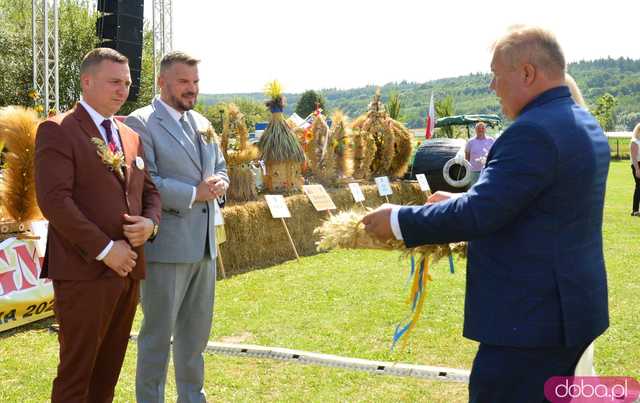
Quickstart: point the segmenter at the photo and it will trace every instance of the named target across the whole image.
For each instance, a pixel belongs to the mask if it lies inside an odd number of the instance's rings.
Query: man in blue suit
[[[463,336],[480,342],[470,377],[469,398],[470,402],[544,402],[544,384],[551,376],[571,376],[583,350],[608,327],[607,285],[602,242],[602,218],[610,152],[607,140],[596,120],[586,110],[575,104],[564,82],[565,62],[562,51],[553,34],[537,27],[515,27],[494,44],[491,87],[500,99],[504,115],[514,121],[494,143],[479,181],[465,195],[418,207],[383,206],[365,217],[363,222],[369,232],[381,239],[399,238],[409,247],[468,240],[468,260]]]

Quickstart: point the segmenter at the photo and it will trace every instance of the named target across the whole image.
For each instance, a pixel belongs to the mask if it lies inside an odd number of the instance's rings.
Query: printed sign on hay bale
[[[377,186],[379,195],[385,197],[383,196],[388,196],[394,194],[390,185],[389,179],[386,175],[381,177],[377,177],[375,178],[375,182]]]
[[[271,214],[273,218],[290,218],[291,214],[288,208],[284,198],[282,195],[265,195],[265,199],[270,210]]]
[[[317,184],[315,185],[304,185],[303,190],[309,199],[316,210],[316,211],[320,211],[335,210],[336,206],[330,196],[322,185]]]
[[[280,218],[285,230],[295,255],[296,258],[299,262],[299,255],[296,247],[291,236],[285,221],[284,218],[290,218],[291,216],[290,212],[282,195],[265,195],[265,199],[270,210],[272,217],[276,219]]]
[[[419,184],[420,188],[423,192],[430,192],[431,190],[426,177],[425,174],[416,174],[416,178]]]
[[[365,199],[364,195],[361,188],[359,184],[354,182],[355,183],[349,183],[348,185],[354,199],[356,203],[360,202],[360,203],[364,201]]]

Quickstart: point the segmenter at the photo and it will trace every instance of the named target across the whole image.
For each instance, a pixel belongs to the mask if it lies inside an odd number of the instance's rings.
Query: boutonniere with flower
[[[219,143],[217,134],[216,133],[214,128],[210,125],[206,130],[200,130],[199,133],[201,136],[205,144],[208,144]]]
[[[109,170],[116,173],[120,179],[125,180],[124,171],[124,167],[126,167],[125,159],[124,154],[120,151],[115,151],[111,149],[105,144],[104,140],[95,137],[90,140],[97,146],[97,153],[100,158],[105,165],[109,168]]]

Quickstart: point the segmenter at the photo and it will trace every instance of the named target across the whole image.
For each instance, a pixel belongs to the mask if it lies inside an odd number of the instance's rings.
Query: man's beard
[[[172,99],[175,106],[177,106],[180,110],[185,111],[191,110],[193,109],[195,105],[195,100],[192,106],[182,101],[179,97],[172,95]],[[187,93],[182,95],[191,95],[193,94],[195,97],[195,94],[192,93]]]

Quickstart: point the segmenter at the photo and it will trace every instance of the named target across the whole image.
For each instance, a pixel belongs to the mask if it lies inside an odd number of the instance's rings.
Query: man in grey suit
[[[214,209],[218,208],[215,199],[225,193],[229,183],[225,162],[217,144],[204,133],[210,124],[205,117],[192,110],[196,102],[198,93],[198,60],[182,52],[172,52],[162,58],[158,82],[160,93],[149,106],[134,111],[126,120],[126,124],[141,135],[149,172],[161,195],[163,214],[156,237],[145,249],[148,265],[147,277],[141,284],[141,303],[144,316],[138,340],[138,354],[136,380],[136,396],[138,402],[163,402],[171,339],[173,335],[173,357],[179,402],[205,402],[203,353],[209,337],[212,323],[215,282],[215,242]]]

